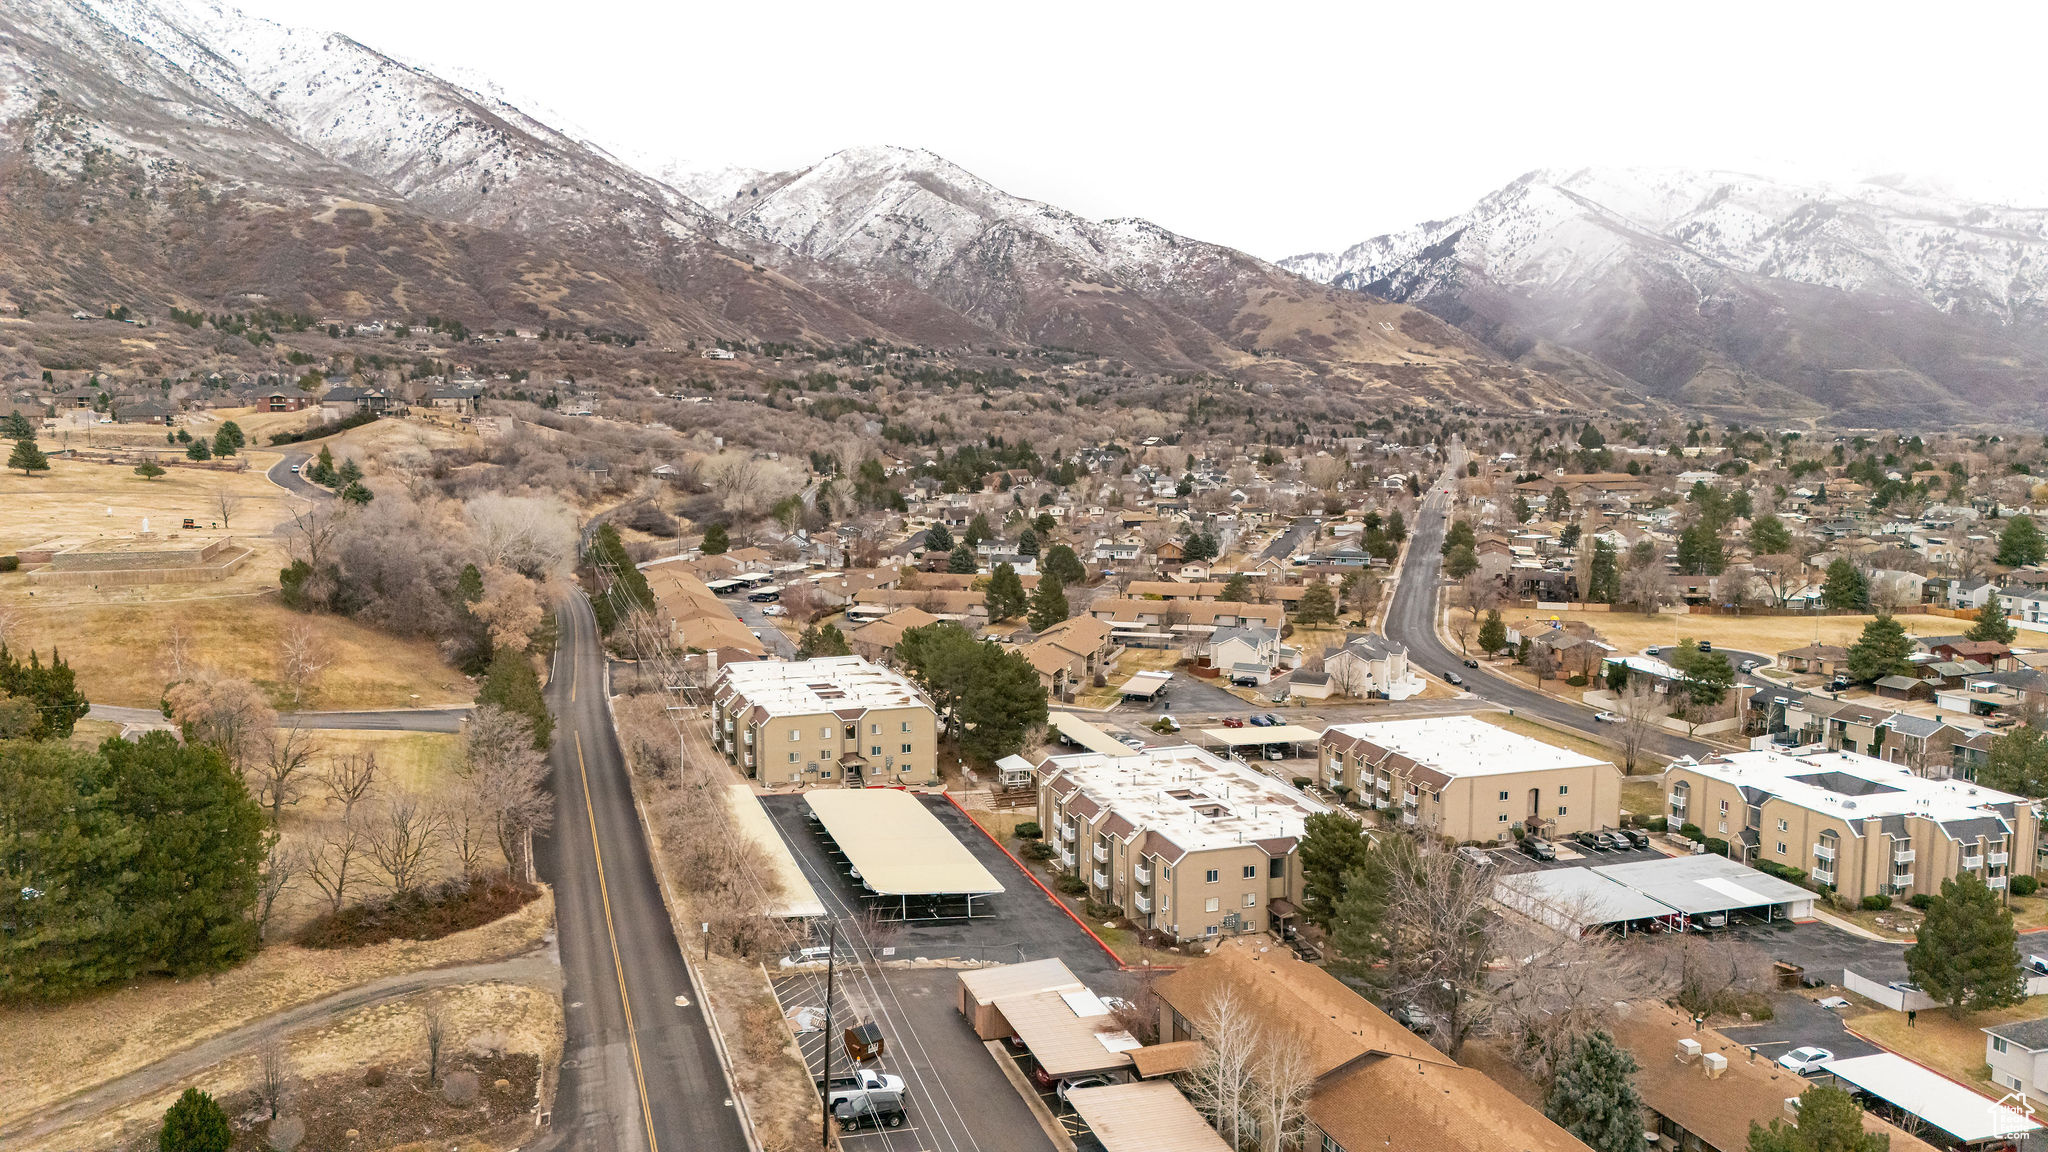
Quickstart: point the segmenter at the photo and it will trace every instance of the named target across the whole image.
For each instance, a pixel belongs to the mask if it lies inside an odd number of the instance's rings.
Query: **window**
[[[1499,792],[1498,797],[1499,801],[1506,802],[1510,799],[1510,793],[1504,790]]]
[[[1781,832],[1785,832],[1789,830],[1788,820],[1780,819],[1777,822],[1777,830]]]
[[[1216,883],[1219,879],[1219,871],[1216,869],[1208,869],[1206,872],[1206,883]]]
[[[1218,934],[1218,926],[1213,924],[1205,926],[1204,936],[1214,936]],[[1212,907],[1211,911],[1215,911]]]
[[[831,739],[833,734],[831,726],[821,726],[820,735],[820,739]]]
[[[1719,833],[1725,834],[1727,831],[1727,820],[1719,820],[1717,829]]]
[[[1242,877],[1245,879],[1253,879],[1257,877],[1257,869],[1255,865],[1245,865],[1242,870]]]
[[[1220,899],[1215,897],[1206,898],[1204,911],[1209,912],[1217,912],[1220,908]]]
[[[820,761],[833,759],[833,753],[828,749],[821,749],[819,757]]]
[[[830,769],[822,769],[819,774],[821,779],[829,779],[834,775]]]
[[[1992,1038],[1991,1045],[1994,1052],[2005,1053],[2008,1051],[2008,1043],[2004,1038],[1995,1036]]]
[[[1557,816],[1562,817],[1567,815],[1567,806],[1560,805],[1557,809]]]
[[[1283,856],[1269,859],[1268,872],[1269,878],[1286,878],[1286,860]]]
[[[1776,843],[1775,848],[1776,854],[1780,856],[1786,855],[1787,851],[1787,844],[1781,841]]]
[[[908,721],[903,721],[901,724],[900,730],[906,733],[911,731],[911,723]]]
[[[1719,801],[1719,814],[1723,816],[1727,815],[1729,811],[1729,802],[1725,800]]]
[[[1244,896],[1244,907],[1249,908],[1254,908],[1257,904],[1257,898],[1255,893],[1246,893]]]
[[[800,738],[800,730],[793,728],[789,730],[789,738],[791,742],[797,742]]]
[[[1568,794],[1569,789],[1569,785],[1558,785],[1558,793],[1560,796]]]
[[[1172,880],[1173,871],[1171,865],[1162,865],[1160,869],[1160,876],[1162,880]]]
[[[877,734],[881,731],[879,723],[875,723],[870,725],[871,735]]]
[[[873,745],[870,749],[870,756],[882,756],[882,747],[879,745]]]
[[[909,743],[905,743],[900,746],[901,753],[907,755],[912,752],[912,745]]]
[[[1498,822],[1505,823],[1509,821],[1510,817],[1508,813],[1503,812],[1498,815]]]

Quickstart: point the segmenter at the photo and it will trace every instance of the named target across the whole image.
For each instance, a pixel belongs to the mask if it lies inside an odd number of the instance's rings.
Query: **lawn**
[[[181,595],[169,589],[129,590],[115,603],[30,599],[17,581],[0,582],[0,602],[23,609],[8,642],[15,648],[58,649],[73,667],[88,698],[102,704],[157,708],[166,685],[176,677],[165,649],[175,629],[185,632],[192,664],[212,666],[265,687],[283,704],[278,652],[288,628],[299,624],[313,628],[329,654],[330,663],[316,680],[309,707],[323,709],[397,708],[467,702],[475,693],[467,678],[443,661],[436,644],[397,638],[338,616],[300,614],[284,607],[273,594],[217,596]]]
[[[1074,706],[1088,708],[1106,708],[1120,701],[1120,687],[1132,676],[1143,671],[1174,671],[1180,661],[1179,649],[1126,648],[1118,658],[1115,669],[1106,674],[1107,684],[1101,688],[1088,687],[1079,696]],[[1177,675],[1193,675],[1183,669]]]
[[[1511,611],[1503,614],[1509,627],[1528,635],[1548,628],[1550,621],[1581,622],[1592,627],[1624,654],[1638,652],[1647,647],[1673,645],[1681,638],[1710,639],[1718,646],[1770,656],[1779,651],[1815,642],[1845,646],[1857,639],[1872,616],[1724,616],[1663,613],[1650,617],[1630,612],[1543,611],[1531,612]],[[1955,634],[1967,629],[1969,622],[1931,615],[1903,614],[1897,618],[1911,635]]]
[[[193,518],[203,526],[219,522],[217,493],[224,490],[241,499],[226,529],[198,528],[205,535],[231,535],[252,541],[265,537],[302,502],[268,480],[263,471],[278,458],[273,452],[249,452],[250,467],[240,472],[176,466],[165,460],[166,475],[153,481],[137,477],[129,466],[52,457],[50,471],[25,476],[18,470],[0,472],[0,555],[56,539],[83,541],[102,535],[130,535],[140,532],[146,519],[153,534],[178,532],[183,518]]]
[[[1883,1009],[1846,1019],[1848,1028],[1893,1052],[1910,1058],[1971,1087],[2003,1095],[2004,1090],[1989,1082],[1986,1061],[1986,1038],[1981,1029],[1991,1025],[2038,1018],[2048,1013],[2048,997],[2034,997],[2015,1007],[1953,1016],[1945,1008],[1920,1011],[1910,1029],[1903,1013]]]
[[[1664,782],[1661,777],[1637,776],[1623,779],[1621,790],[1620,806],[1624,814],[1661,815],[1666,811],[1667,799]]]

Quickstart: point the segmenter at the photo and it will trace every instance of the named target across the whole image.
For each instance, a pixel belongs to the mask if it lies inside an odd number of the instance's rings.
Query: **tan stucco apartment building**
[[[1462,842],[1509,840],[1512,827],[1559,835],[1614,826],[1619,815],[1621,773],[1613,764],[1515,733],[1470,716],[1457,715],[1385,722],[1337,725],[1326,730],[1318,745],[1318,767],[1321,784],[1395,817],[1401,826]]]
[[[757,661],[725,665],[712,686],[714,740],[730,762],[742,767],[746,775],[770,784],[821,786],[935,783],[939,779],[936,764],[936,718],[933,709],[906,677],[854,655],[793,662]]]
[[[1298,914],[1303,878],[1297,850],[1308,816],[1329,810],[1298,790],[1239,761],[1226,760],[1193,746],[1155,747],[1121,757],[1092,752],[1050,757],[1037,768],[1039,821],[1061,864],[1088,883],[1090,899],[1117,906],[1134,925],[1165,931],[1182,940],[1286,928]]]
[[[1798,755],[1771,749],[1723,754],[1692,765],[1674,765],[1666,775],[1670,825],[1694,824],[1706,837],[1728,841],[1731,857],[1751,865],[1766,861],[1808,872],[1819,883],[1833,885],[1842,896],[1937,894],[1942,882],[1962,871],[1974,871],[1993,889],[2003,889],[2014,872],[2031,873],[2040,823],[2034,802],[1958,779],[1930,780],[1907,768],[1853,752],[1831,751]]]

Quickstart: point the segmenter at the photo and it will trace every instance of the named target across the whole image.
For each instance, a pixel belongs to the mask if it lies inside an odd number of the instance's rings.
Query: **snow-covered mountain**
[[[1852,417],[2018,415],[2048,392],[2042,329],[2048,318],[2048,212],[1965,202],[1895,180],[1840,185],[1794,184],[1723,171],[1593,170],[1530,172],[1456,217],[1369,239],[1340,252],[1297,255],[1281,265],[1321,282],[1422,305],[1533,365],[1562,348],[1592,356],[1657,393],[1699,403],[1827,408]]]

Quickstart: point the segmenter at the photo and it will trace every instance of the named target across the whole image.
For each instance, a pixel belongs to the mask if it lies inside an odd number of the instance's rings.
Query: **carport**
[[[1934,1142],[1961,1149],[2008,1147],[2022,1143],[2043,1128],[2038,1122],[1892,1052],[1826,1062],[1820,1069],[1854,1091],[1878,1102],[1880,1110],[1909,1131],[1928,1126],[1947,1136],[1949,1140]]]
[[[1660,921],[1678,918],[1678,911],[1655,899],[1584,867],[1568,867],[1526,872],[1503,877],[1496,883],[1495,898],[1499,903],[1535,921],[1575,937],[1597,929],[1618,929],[1622,935],[1651,928]]]
[[[1067,1098],[1102,1152],[1229,1152],[1229,1146],[1173,1084],[1161,1080],[1076,1089]],[[1077,1150],[1089,1147],[1080,1139],[1076,1140]]]
[[[902,920],[970,918],[978,914],[976,902],[1005,889],[965,846],[910,792],[893,789],[813,790],[804,801],[834,848],[866,893],[863,898],[885,916],[892,912]]]
[[[1054,957],[1029,962],[961,971],[959,978],[959,1010],[970,1022],[977,1036],[984,1040],[1004,1039],[1015,1033],[996,1007],[997,1001],[1044,992],[1066,992],[1086,989],[1061,959]]]
[[[1234,752],[1247,746],[1286,745],[1293,746],[1295,755],[1300,755],[1300,744],[1312,745],[1320,741],[1320,733],[1306,727],[1290,724],[1264,727],[1248,726],[1241,728],[1206,728],[1199,730],[1204,746],[1212,750],[1217,747]]]
[[[1067,741],[1088,751],[1108,756],[1120,757],[1135,755],[1136,751],[1081,717],[1071,714],[1054,712],[1048,718],[1048,725]]]
[[[1119,691],[1123,700],[1150,702],[1170,684],[1172,673],[1163,671],[1142,671],[1131,676],[1121,687]]]
[[[1680,912],[1679,928],[1700,920],[1710,927],[1724,926],[1731,916],[1745,912],[1764,920],[1805,918],[1811,915],[1814,897],[1812,892],[1712,853],[1596,867],[1590,870]]]
[[[1037,992],[997,999],[995,1006],[1014,1034],[1013,1044],[1021,1046],[1026,1055],[1019,1061],[1042,1088],[1049,1088],[1061,1081],[1093,1073],[1119,1080],[1126,1079],[1132,1064],[1131,1052],[1142,1044],[1116,1021],[1105,1003],[1090,990],[1085,989]]]
[[[740,835],[756,844],[765,855],[780,886],[780,892],[770,913],[785,919],[813,919],[823,917],[827,911],[788,845],[775,830],[771,820],[749,785],[730,784],[726,793],[728,806]]]

